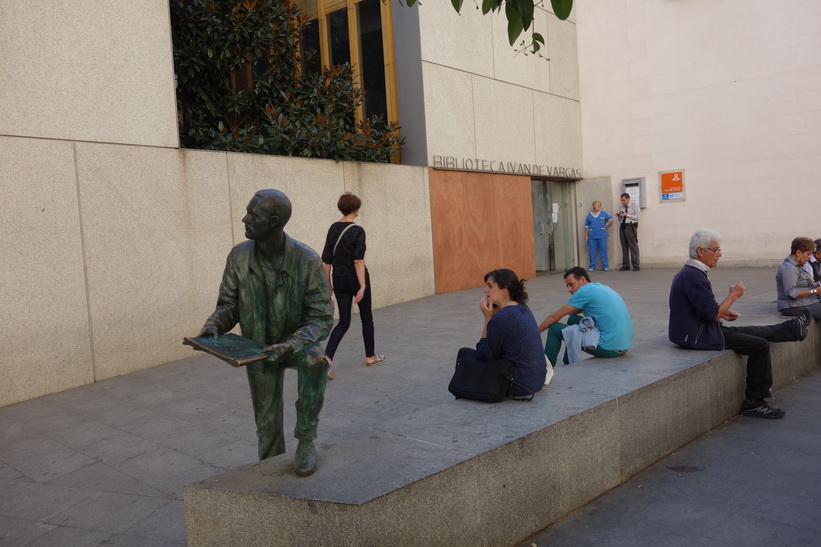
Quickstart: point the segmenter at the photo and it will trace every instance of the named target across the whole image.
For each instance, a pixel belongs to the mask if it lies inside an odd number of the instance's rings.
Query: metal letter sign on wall
[[[435,169],[498,173],[520,175],[529,175],[539,177],[549,177],[570,180],[579,180],[583,177],[581,167],[564,167],[540,164],[534,164],[477,158],[463,158],[452,156],[432,155],[432,167]]]
[[[684,169],[672,171],[659,172],[660,188],[661,202],[678,200],[682,201],[685,199],[684,190]]]

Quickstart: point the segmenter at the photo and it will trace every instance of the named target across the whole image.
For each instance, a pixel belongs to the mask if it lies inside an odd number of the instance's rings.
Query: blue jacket
[[[686,264],[673,279],[669,298],[670,312],[668,335],[671,342],[686,348],[704,350],[724,350],[724,337],[717,317],[719,305],[715,299],[707,273]]]

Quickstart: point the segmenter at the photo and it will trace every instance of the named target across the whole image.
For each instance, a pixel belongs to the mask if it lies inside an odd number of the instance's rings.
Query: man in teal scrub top
[[[633,334],[632,322],[626,305],[620,295],[609,287],[599,283],[592,283],[589,274],[584,268],[574,267],[566,271],[564,276],[567,289],[572,295],[566,304],[548,316],[539,326],[540,332],[548,330],[545,353],[551,365],[555,366],[564,337],[562,331],[572,325],[578,324],[583,316],[593,318],[600,333],[599,343],[595,348],[583,347],[582,351],[598,357],[619,357],[625,354],[631,345]],[[558,322],[565,316],[569,316],[567,324]],[[568,364],[566,352],[563,363]]]

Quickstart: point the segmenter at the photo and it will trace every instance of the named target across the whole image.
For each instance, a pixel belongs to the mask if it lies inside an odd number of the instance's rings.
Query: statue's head
[[[292,209],[291,202],[285,194],[277,190],[270,189],[257,191],[247,206],[247,213],[242,220],[245,225],[245,235],[248,239],[257,240],[266,239],[278,231],[282,231],[290,218]]]

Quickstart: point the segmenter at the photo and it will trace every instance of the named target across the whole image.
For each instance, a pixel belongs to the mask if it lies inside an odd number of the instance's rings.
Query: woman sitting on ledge
[[[791,254],[785,258],[776,275],[777,289],[777,308],[780,313],[790,316],[800,316],[805,309],[817,320],[821,319],[821,303],[818,295],[821,295],[820,283],[815,282],[809,266],[805,267],[816,248],[814,241],[807,237],[796,237],[791,244]]]
[[[539,391],[545,383],[547,368],[538,326],[531,310],[527,305],[528,295],[524,288],[525,280],[519,280],[516,274],[508,269],[497,269],[486,274],[484,278],[486,285],[484,291],[486,296],[480,302],[480,308],[484,316],[484,325],[481,338],[476,347],[479,358],[485,358],[487,345],[495,359],[506,359],[517,365],[513,381],[535,392]],[[514,384],[509,395],[516,397],[527,395],[526,391]]]

